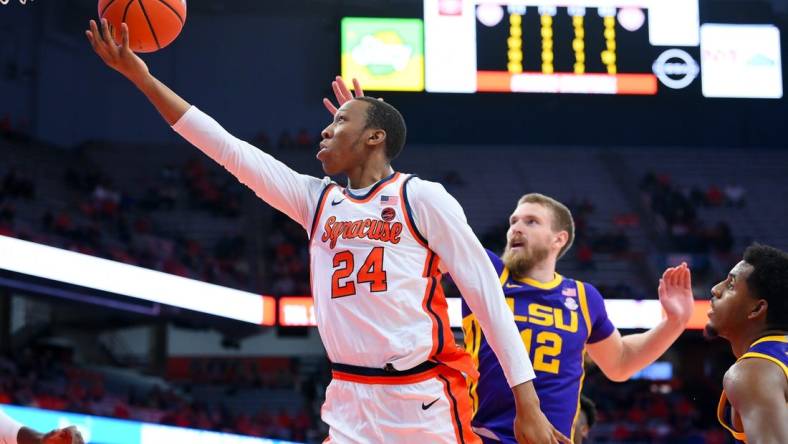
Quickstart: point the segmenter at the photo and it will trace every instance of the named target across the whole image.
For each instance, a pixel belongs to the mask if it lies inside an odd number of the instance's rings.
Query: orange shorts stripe
[[[471,430],[472,406],[465,379],[459,371],[449,368],[445,368],[439,373],[438,378],[444,386],[444,392],[451,405],[453,424],[458,444],[481,444],[481,439]]]

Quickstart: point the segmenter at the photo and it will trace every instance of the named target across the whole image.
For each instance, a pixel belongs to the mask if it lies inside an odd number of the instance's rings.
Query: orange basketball
[[[131,50],[138,52],[154,52],[169,45],[180,33],[185,23],[187,9],[186,0],[99,0],[98,5],[99,17],[106,18],[114,28],[114,36],[117,42],[121,41],[120,35],[121,23],[126,22],[129,29],[129,41]]]

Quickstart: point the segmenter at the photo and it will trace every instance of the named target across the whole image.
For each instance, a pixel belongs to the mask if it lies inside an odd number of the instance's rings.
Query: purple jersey
[[[529,280],[519,281],[512,278],[499,257],[487,251],[499,275],[507,303],[514,313],[516,323],[533,364],[536,375],[535,388],[541,402],[542,410],[554,427],[571,438],[574,420],[579,410],[579,399],[584,375],[583,360],[586,344],[600,341],[610,336],[615,329],[607,316],[602,297],[595,288],[587,284],[557,275],[553,281],[545,283]],[[474,316],[463,302],[463,324],[466,348],[478,365],[480,379],[469,386],[474,410],[473,427],[480,435],[498,439],[503,442],[516,444],[513,429],[515,406],[513,396],[498,361],[488,344]]]
[[[788,380],[788,335],[775,335],[763,337],[753,342],[747,352],[737,359],[737,362],[746,359],[764,359],[772,362],[782,369]],[[747,442],[745,431],[740,431],[736,429],[731,413],[731,409],[725,391],[723,390],[718,406],[717,414],[719,422],[728,430],[737,442]]]

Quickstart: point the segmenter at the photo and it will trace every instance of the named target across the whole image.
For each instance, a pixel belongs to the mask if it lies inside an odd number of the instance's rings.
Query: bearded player
[[[522,340],[529,351],[537,377],[535,383],[543,411],[553,425],[561,432],[572,438],[578,432],[573,425],[580,410],[579,400],[584,376],[583,360],[586,351],[609,379],[622,382],[660,357],[683,331],[692,313],[694,305],[689,270],[685,264],[666,270],[658,286],[659,299],[666,316],[656,327],[644,333],[622,336],[608,319],[602,296],[592,285],[556,274],[556,263],[571,246],[574,236],[574,223],[570,212],[566,206],[551,198],[540,194],[527,194],[521,198],[510,219],[505,252],[502,258],[488,252],[495,267],[509,307],[513,312]],[[463,304],[464,327],[466,348],[478,364],[480,379],[469,384],[474,408],[473,429],[487,442],[515,443],[515,438],[510,423],[514,411],[513,400],[505,391],[506,386],[499,362],[493,354],[471,308]]]

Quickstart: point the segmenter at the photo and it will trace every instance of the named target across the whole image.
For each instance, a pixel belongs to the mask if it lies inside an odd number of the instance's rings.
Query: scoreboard
[[[697,51],[700,36],[698,2],[693,0],[510,0],[504,3],[486,0],[465,1],[427,0],[425,4],[426,90],[430,92],[518,92],[632,94],[652,95],[658,92],[659,75],[673,86],[691,84],[699,74]]]
[[[347,18],[343,20],[342,73],[346,78],[357,77],[372,90],[422,91],[430,93],[560,93],[652,96],[668,94],[701,97],[782,98],[782,66],[779,28],[767,23],[739,23],[736,16],[727,21],[702,23],[699,0],[423,0],[423,18]]]

